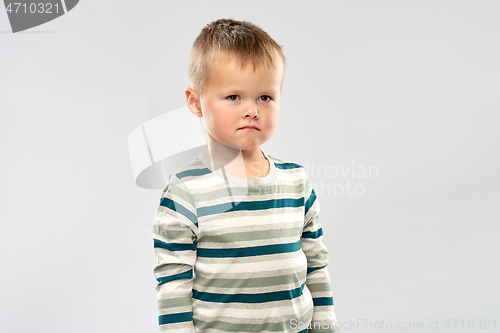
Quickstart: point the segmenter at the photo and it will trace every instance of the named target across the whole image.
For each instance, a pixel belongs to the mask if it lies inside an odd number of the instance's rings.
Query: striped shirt
[[[152,234],[157,262],[154,271],[158,303],[160,332],[186,333],[193,332],[337,332],[330,278],[326,267],[328,262],[327,250],[322,241],[323,232],[319,220],[319,202],[302,165],[272,157],[261,150],[271,166],[269,173],[263,178],[237,178],[223,171],[202,153],[171,175],[161,197],[155,216]]]

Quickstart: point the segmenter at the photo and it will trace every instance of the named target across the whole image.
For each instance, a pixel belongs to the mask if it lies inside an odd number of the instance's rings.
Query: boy
[[[185,92],[187,106],[194,115],[202,118],[210,143],[208,149],[169,177],[158,207],[152,232],[158,263],[154,269],[157,284],[160,332],[337,332],[329,274],[326,267],[328,262],[327,250],[322,241],[322,231],[318,216],[320,208],[315,193],[302,166],[266,154],[259,147],[273,135],[277,122],[285,63],[281,48],[266,32],[249,22],[221,19],[206,25],[194,43],[189,66],[189,86]]]

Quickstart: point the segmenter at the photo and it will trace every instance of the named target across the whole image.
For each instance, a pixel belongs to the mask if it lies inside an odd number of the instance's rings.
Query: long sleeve
[[[197,248],[196,244],[198,229],[196,210],[193,199],[188,189],[175,175],[170,175],[169,181],[162,194],[155,216],[152,231],[152,236],[154,243],[154,249],[157,259],[157,264],[154,268],[154,274],[158,283],[156,287],[158,304],[160,332],[189,333],[195,332],[193,322],[192,303],[193,269],[196,259]]]
[[[306,256],[308,262],[307,266],[306,285],[310,291],[313,298],[314,309],[311,324],[308,333],[323,332],[339,332],[336,322],[336,317],[333,304],[333,298],[329,273],[327,269],[328,259],[328,252],[326,247],[322,242],[323,231],[319,219],[320,208],[318,199],[308,179],[307,175],[304,171],[305,177],[305,183],[304,187],[305,195],[305,218],[303,232],[301,238],[302,249]]]

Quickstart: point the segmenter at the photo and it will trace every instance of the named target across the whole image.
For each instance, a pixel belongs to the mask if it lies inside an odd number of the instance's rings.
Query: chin
[[[247,151],[254,150],[259,150],[260,148],[260,144],[253,144],[251,145],[239,145],[240,149],[243,150]]]

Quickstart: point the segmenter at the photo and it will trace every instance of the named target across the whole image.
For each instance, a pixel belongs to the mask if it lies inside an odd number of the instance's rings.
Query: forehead
[[[230,66],[235,67],[241,70],[254,67],[253,68],[254,71],[260,67],[264,67],[258,60],[256,67],[252,60],[248,59],[244,59],[240,56],[236,54],[230,53],[215,52],[210,59],[209,65],[212,69],[213,67],[226,66]]]
[[[269,82],[278,80],[281,82],[283,75],[282,64],[276,64],[276,67],[267,66],[263,63],[255,63],[251,60],[244,61],[241,57],[233,54],[225,54],[217,51],[211,58],[209,64],[211,80],[223,79],[223,83],[229,83],[229,78],[233,76],[236,80],[238,77],[245,78],[253,77],[268,78],[264,80]]]

